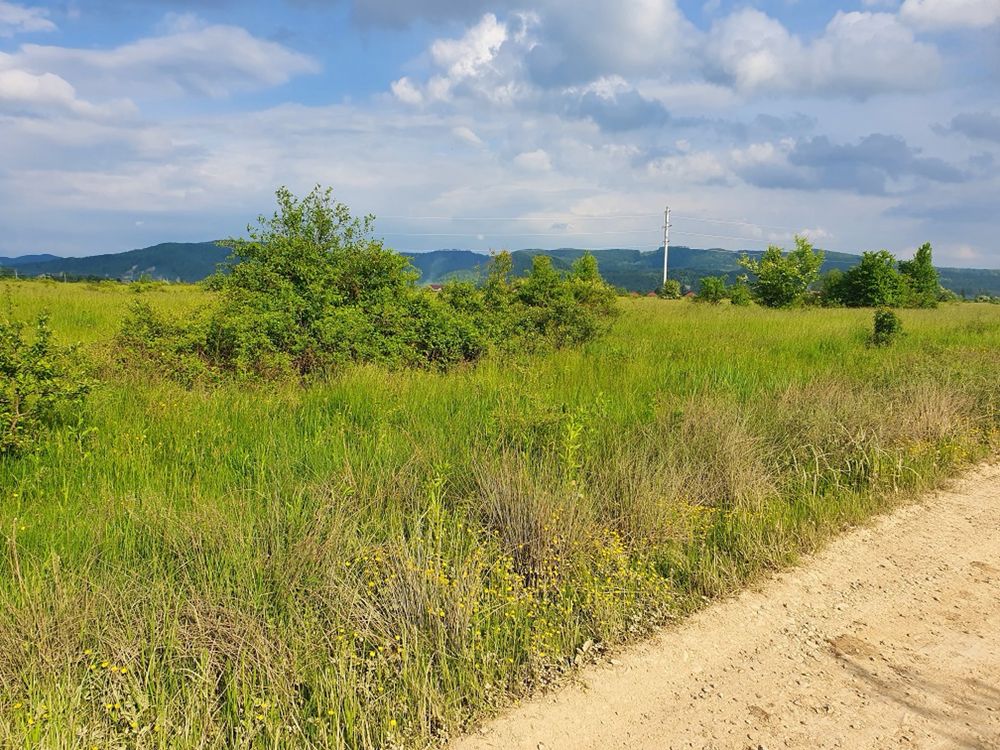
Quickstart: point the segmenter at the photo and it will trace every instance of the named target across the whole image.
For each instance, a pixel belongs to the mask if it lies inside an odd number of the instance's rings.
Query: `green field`
[[[448,736],[522,693],[565,674],[584,645],[614,646],[794,559],[832,534],[939,482],[1000,446],[1000,307],[967,303],[900,312],[906,336],[890,348],[868,347],[871,310],[770,310],[644,299],[628,300],[610,335],[581,349],[514,358],[493,357],[445,375],[357,366],[321,383],[237,384],[190,390],[118,368],[111,342],[130,302],[141,297],[157,308],[185,313],[207,300],[195,287],[172,286],[136,293],[123,284],[0,283],[0,314],[26,320],[46,310],[62,343],[81,342],[101,378],[80,421],[57,429],[37,452],[0,462],[0,746],[16,748],[340,748],[423,746]]]

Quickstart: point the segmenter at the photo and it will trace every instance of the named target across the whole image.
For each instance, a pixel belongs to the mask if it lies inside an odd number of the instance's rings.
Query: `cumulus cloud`
[[[908,23],[923,29],[932,30],[970,28],[984,28],[1000,22],[1000,0],[904,0],[899,12],[900,17]]]
[[[685,101],[693,89],[724,102],[726,89],[745,99],[771,94],[850,97],[862,99],[883,93],[925,91],[939,84],[943,66],[936,47],[915,37],[914,31],[891,13],[837,12],[817,38],[807,39],[792,33],[779,21],[756,9],[746,9],[718,18],[706,34],[693,27],[673,2],[634,0],[618,5],[603,3],[593,7],[573,7],[572,19],[561,17],[565,3],[543,1],[535,14],[510,14],[505,20],[488,12],[458,37],[437,39],[428,48],[429,71],[426,77],[406,76],[390,85],[397,100],[415,106],[471,98],[529,109],[558,110],[566,117],[590,120],[609,133],[662,126],[670,120],[664,97]]]
[[[603,78],[581,89],[571,89],[565,92],[566,114],[572,117],[591,120],[606,132],[622,132],[648,127],[660,127],[667,123],[670,118],[665,106],[660,101],[646,97],[635,89],[621,77]]]
[[[456,38],[438,38],[429,47],[429,57],[436,72],[422,85],[407,77],[400,78],[391,85],[391,90],[400,101],[409,104],[448,101],[456,94],[502,102],[514,101],[523,87],[519,70],[520,66],[517,52],[525,45],[529,25],[534,21],[530,16],[516,15],[507,22],[500,22],[493,13],[487,13],[461,36]]]
[[[0,38],[12,36],[16,33],[49,32],[56,30],[56,26],[49,18],[48,10],[40,7],[30,7],[0,0]]]
[[[881,195],[888,193],[893,184],[909,179],[941,183],[960,183],[967,177],[963,171],[939,158],[922,156],[920,150],[910,146],[899,136],[872,134],[855,143],[837,144],[825,135],[799,141],[784,141],[778,144],[758,144],[734,154],[734,166],[742,178],[758,187],[806,190],[843,190],[863,194]]]
[[[353,0],[355,17],[374,24],[449,21],[412,32],[436,37],[368,98],[359,83],[349,104],[308,106],[291,103],[260,109],[260,97],[239,97],[319,69],[315,60],[239,27],[207,24],[192,15],[169,16],[151,36],[101,50],[27,45],[0,56],[0,204],[9,209],[3,219],[35,244],[59,235],[44,220],[55,213],[65,218],[65,246],[94,249],[114,219],[117,241],[134,245],[166,239],[201,239],[239,231],[248,217],[268,208],[278,183],[302,192],[318,182],[331,185],[357,211],[416,216],[517,216],[518,223],[381,220],[376,227],[398,248],[525,246],[558,231],[556,242],[597,248],[611,243],[653,247],[661,241],[656,220],[587,221],[586,214],[642,214],[669,199],[681,214],[753,219],[773,225],[815,227],[811,234],[836,249],[933,240],[917,211],[886,214],[905,195],[909,204],[975,207],[982,220],[948,226],[951,236],[976,248],[992,238],[998,183],[991,147],[951,136],[957,132],[981,142],[994,141],[995,91],[979,89],[982,112],[951,117],[985,79],[967,76],[961,93],[947,84],[968,58],[987,71],[990,51],[969,44],[960,59],[918,24],[891,11],[901,0],[863,3],[871,12],[837,13],[810,6],[823,22],[815,32],[780,20],[783,3],[768,4],[777,16],[717,2],[706,31],[691,24],[673,0],[535,1],[529,14],[511,0],[412,0]],[[741,244],[708,235],[730,233],[767,242],[768,231],[748,225],[731,231],[677,222],[690,244]],[[934,112],[949,125],[929,130],[927,112]],[[321,80],[309,96],[336,95]],[[269,102],[299,93],[290,88],[267,95]],[[776,202],[772,187],[795,192]],[[206,108],[199,98],[229,97]],[[168,108],[150,101],[175,96]],[[992,32],[968,37],[979,45]],[[117,105],[124,116],[105,116]]]
[[[129,100],[115,100],[102,104],[95,104],[79,97],[75,88],[65,79],[52,73],[33,73],[16,66],[14,57],[0,52],[0,113],[11,115],[25,114],[38,115],[57,113],[69,113],[86,118],[129,116],[137,111]]]
[[[14,113],[21,112],[31,112],[35,113],[56,110],[64,110],[86,117],[97,117],[115,114],[132,114],[136,110],[127,102],[118,102],[102,107],[77,98],[75,88],[59,76],[49,73],[35,75],[19,69],[0,70],[0,112]]]
[[[659,75],[665,72],[687,69],[696,53],[699,33],[673,0],[623,0],[614,4],[601,0],[583,0],[573,3],[550,0],[541,3],[537,11],[542,29],[527,56],[529,70],[534,81],[544,86],[578,85],[605,76]]]
[[[931,45],[917,40],[912,31],[891,14],[863,12],[837,13],[818,38],[809,42],[793,34],[779,21],[756,9],[746,9],[732,14],[713,24],[706,47],[706,65],[710,74],[744,92],[830,93],[861,97],[889,91],[919,91],[934,85],[940,76],[941,61],[937,50]]]
[[[973,139],[988,141],[1000,144],[1000,115],[985,111],[977,112],[963,113],[955,116],[950,123],[950,131],[959,133]]]
[[[224,25],[203,25],[186,16],[175,19],[164,34],[146,38],[111,49],[79,49],[55,46],[25,45],[10,57],[15,65],[36,75],[51,73],[72,81],[77,89],[93,95],[120,95],[124,91],[141,98],[184,95],[222,97],[236,92],[283,84],[298,74],[318,72],[319,66],[312,59],[274,42],[255,37],[243,28]]]

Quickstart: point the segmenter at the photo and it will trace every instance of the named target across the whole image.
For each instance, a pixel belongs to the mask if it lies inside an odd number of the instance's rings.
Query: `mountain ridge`
[[[27,277],[43,276],[131,281],[144,276],[171,281],[196,282],[211,274],[229,256],[229,250],[215,242],[183,243],[169,242],[122,252],[80,257],[61,257],[46,253],[0,258],[0,267]],[[602,274],[609,283],[629,291],[644,293],[656,288],[662,278],[663,250],[646,251],[624,248],[614,248],[595,251]],[[724,275],[731,281],[744,272],[737,262],[742,254],[758,257],[764,251],[732,251],[719,248],[694,248],[674,245],[670,249],[670,276],[694,288],[702,277]],[[443,249],[423,252],[403,251],[420,273],[420,284],[436,284],[455,279],[475,280],[481,278],[489,261],[489,254],[464,249]],[[957,293],[972,297],[982,294],[1000,295],[1000,270],[938,267],[942,285]],[[512,252],[515,273],[522,274],[530,268],[532,256],[543,254],[550,256],[558,269],[566,270],[586,251],[578,248],[560,248],[549,250],[527,248]],[[858,262],[859,255],[827,251],[822,271],[849,268]]]

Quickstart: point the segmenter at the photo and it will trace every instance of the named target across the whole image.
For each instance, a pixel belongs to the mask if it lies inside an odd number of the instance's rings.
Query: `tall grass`
[[[614,645],[794,558],[833,533],[928,487],[996,447],[1000,425],[1000,309],[969,305],[902,312],[906,337],[889,349],[866,346],[871,312],[851,310],[768,311],[635,299],[608,338],[579,350],[513,360],[494,359],[445,375],[355,367],[324,383],[189,390],[106,367],[106,383],[92,395],[83,421],[58,429],[39,452],[0,464],[0,745],[15,747],[259,748],[420,746],[454,733],[479,716],[568,669],[589,644]],[[6,285],[13,315],[26,318],[45,308],[63,341],[84,341],[99,361],[133,293],[119,287],[23,283]],[[197,289],[182,287],[144,293],[151,304],[187,311],[206,299]]]

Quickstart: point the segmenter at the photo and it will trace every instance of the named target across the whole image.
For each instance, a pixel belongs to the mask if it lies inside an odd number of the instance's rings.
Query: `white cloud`
[[[924,29],[984,28],[1000,22],[1000,0],[905,0],[900,10],[900,17],[907,22]]]
[[[120,96],[124,90],[137,98],[153,98],[165,95],[192,95],[222,97],[235,92],[279,85],[299,74],[318,72],[318,64],[310,58],[274,42],[255,37],[241,27],[221,25],[197,25],[190,16],[176,17],[163,35],[146,38],[112,49],[78,49],[53,46],[25,45],[11,57],[19,67],[36,74],[54,73],[72,82],[80,90],[90,94]]]
[[[515,166],[526,171],[535,172],[546,172],[551,171],[552,167],[550,156],[544,149],[537,149],[532,151],[518,154],[513,161]]]
[[[56,30],[56,26],[48,17],[48,10],[38,7],[29,7],[0,0],[0,37],[10,37],[16,33],[47,32]]]
[[[665,72],[686,70],[697,50],[700,34],[680,9],[675,0],[624,0],[612,3],[605,0],[582,0],[572,3],[549,0],[540,4],[538,14],[543,28],[529,56],[529,66],[534,80],[546,86],[579,84],[603,76],[661,75]]]
[[[682,153],[678,154],[659,158],[649,163],[647,170],[650,176],[659,179],[667,178],[676,184],[699,184],[725,181],[731,174],[729,166],[723,163],[718,154],[708,151],[702,151],[691,153],[683,153],[690,148],[690,144],[682,141]]]
[[[411,105],[449,101],[459,94],[500,103],[509,103],[524,96],[526,86],[523,77],[522,56],[530,47],[528,28],[538,20],[529,14],[515,14],[506,22],[500,22],[494,14],[488,13],[458,38],[439,38],[430,45],[428,54],[435,72],[422,87],[407,76],[398,80],[391,85],[393,93],[399,100]]]
[[[424,98],[420,89],[406,76],[395,81],[391,85],[391,90],[395,97],[405,104],[414,105],[420,104]]]
[[[23,113],[42,114],[56,112],[67,112],[86,118],[98,118],[110,116],[130,116],[136,113],[134,105],[126,100],[118,100],[102,105],[97,105],[79,98],[74,87],[64,79],[51,73],[35,74],[11,66],[11,58],[0,53],[0,113]]]
[[[453,135],[466,142],[472,145],[479,146],[483,146],[485,145],[481,138],[470,128],[466,126],[457,126],[452,129]]]
[[[430,50],[431,57],[438,66],[445,69],[449,77],[456,80],[476,76],[494,59],[502,44],[506,41],[508,34],[506,25],[499,22],[494,14],[486,13],[479,23],[472,27],[460,39],[439,39],[432,44]]]
[[[939,122],[968,107],[975,81],[959,95],[946,86],[914,98],[958,66],[941,67],[941,52],[891,13],[832,13],[819,33],[797,32],[760,12],[718,10],[714,31],[702,33],[680,15],[673,0],[622,2],[538,0],[534,16],[510,12],[514,0],[486,3],[470,0],[455,12],[469,24],[455,33],[445,31],[379,95],[336,106],[281,105],[262,111],[240,98],[206,108],[193,100],[271,86],[317,68],[313,60],[233,26],[208,26],[191,15],[167,17],[153,37],[105,50],[28,46],[0,58],[0,205],[5,206],[3,245],[35,249],[112,250],[170,239],[203,239],[241,231],[247,219],[271,206],[274,186],[287,183],[297,193],[323,182],[359,213],[423,216],[517,216],[529,222],[377,222],[394,248],[579,245],[653,247],[661,241],[657,218],[588,221],[586,214],[657,213],[667,201],[681,214],[750,219],[777,226],[814,227],[808,234],[841,250],[920,243],[937,233],[973,247],[990,247],[995,222],[929,221],[915,213],[888,215],[886,210],[919,194],[925,201],[967,205],[972,195],[990,212],[1000,193],[1000,179],[982,154],[993,142],[958,138],[928,127],[927,111]],[[760,227],[685,226],[677,220],[682,244],[746,247],[746,242],[707,235],[732,235],[765,243],[773,237]],[[163,94],[177,97],[148,120],[133,107],[126,117],[105,116],[127,95],[144,108]],[[993,132],[981,119],[955,121],[950,130]],[[413,0],[430,11],[456,0]],[[551,240],[514,232],[564,233]],[[975,107],[993,113],[995,102],[987,98]],[[983,169],[966,168],[979,153]],[[825,235],[822,227],[837,227],[836,239]]]
[[[937,83],[942,62],[934,47],[915,38],[912,31],[900,23],[893,14],[863,12],[837,13],[817,39],[808,42],[793,34],[780,22],[755,9],[747,9],[730,15],[713,25],[707,46],[708,67],[740,91],[750,93],[769,91],[812,94],[828,93],[863,97],[883,92],[924,90]]]

